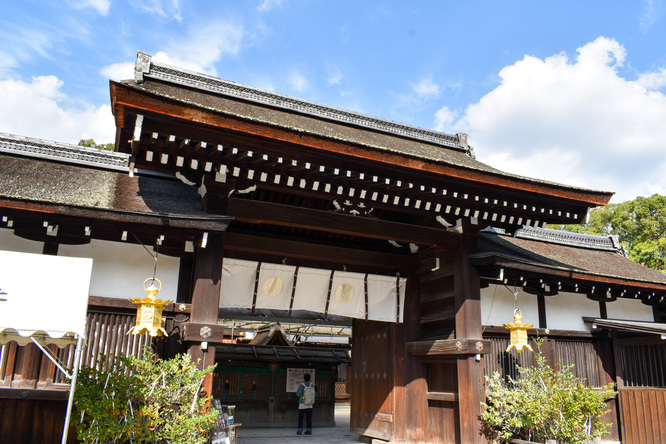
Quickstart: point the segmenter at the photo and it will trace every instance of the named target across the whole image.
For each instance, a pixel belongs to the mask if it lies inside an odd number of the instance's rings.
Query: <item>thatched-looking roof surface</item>
[[[515,236],[489,231],[479,232],[479,252],[474,255],[474,261],[478,264],[490,261],[496,265],[508,268],[520,269],[536,265],[548,273],[548,269],[600,281],[609,280],[620,280],[637,285],[650,283],[666,290],[666,274],[643,266],[626,258],[621,247],[611,248],[600,246],[597,240],[609,239],[599,236],[589,236],[566,232],[569,242],[562,240],[561,232],[554,230],[530,228],[530,238],[522,237],[520,230]]]
[[[114,159],[118,153],[92,149],[85,149],[89,154],[96,156],[97,162],[93,164],[74,164],[66,157],[57,158],[58,146],[54,146],[54,152],[47,158],[27,156],[17,149],[14,155],[0,153],[0,197],[27,201],[113,211],[154,214],[187,215],[192,216],[211,217],[204,212],[196,189],[174,179],[140,175],[133,177],[129,176],[127,166],[124,171],[108,164],[107,159]],[[9,139],[10,135],[4,135],[5,141]],[[32,139],[17,138],[16,141]]]

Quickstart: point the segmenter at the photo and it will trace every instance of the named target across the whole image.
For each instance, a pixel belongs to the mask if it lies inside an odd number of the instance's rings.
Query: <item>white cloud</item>
[[[180,0],[144,0],[140,2],[130,2],[131,5],[139,8],[167,19],[171,18],[182,22],[182,15],[180,5]]]
[[[63,142],[77,143],[81,138],[93,138],[99,143],[107,143],[115,141],[115,126],[109,105],[95,107],[85,104],[74,107],[64,107],[73,101],[59,90],[64,83],[55,76],[34,77],[30,83],[20,80],[8,80],[0,81],[0,95],[3,99],[3,105],[0,109],[0,132],[10,133]]]
[[[666,112],[666,97],[654,88],[664,84],[663,69],[654,74],[647,74],[634,81],[621,77],[617,70],[625,61],[626,51],[616,40],[600,37],[578,49],[578,56],[572,61],[564,54],[557,54],[543,60],[528,56],[500,71],[501,84],[478,102],[469,106],[454,127],[469,134],[479,160],[503,170],[526,176],[573,185],[616,192],[613,202],[617,202],[666,190],[665,153],[666,127],[663,123]],[[451,118],[448,110],[440,111],[442,123]]]
[[[666,68],[661,68],[658,72],[646,73],[640,75],[637,81],[639,84],[648,89],[658,90],[666,86]]]
[[[327,86],[339,85],[342,81],[343,75],[340,67],[331,62],[326,62],[327,78]]]
[[[442,88],[429,77],[425,77],[415,83],[409,81],[410,90],[406,92],[392,93],[394,99],[393,109],[392,113],[399,115],[403,118],[407,115],[411,115],[422,110],[435,99],[439,98]]]
[[[90,7],[97,10],[100,15],[107,16],[110,6],[110,0],[69,0],[69,4],[72,8],[77,9],[81,9],[85,8]]]
[[[301,92],[308,88],[309,83],[306,77],[299,71],[293,70],[290,74],[288,80],[290,85],[292,89],[298,92]]]
[[[282,0],[262,0],[257,9],[259,12],[263,13],[268,12],[276,7],[280,6],[282,2]]]
[[[424,78],[417,84],[412,84],[412,88],[418,95],[423,97],[438,96],[440,92],[440,87],[430,78]]]
[[[660,18],[662,14],[662,0],[645,0],[642,12],[638,17],[639,25],[644,32],[647,32],[651,26],[655,24]]]
[[[101,75],[106,78],[117,81],[130,79],[134,79],[134,71],[135,63],[131,62],[120,62],[103,67],[100,71]]]
[[[52,34],[50,30],[43,27],[36,27],[29,29],[12,24],[8,24],[0,28],[0,42],[4,42],[0,46],[0,75],[5,75],[9,73],[23,62],[36,56],[43,57],[47,57],[50,49],[58,38]]]
[[[443,132],[451,132],[449,128],[457,116],[457,112],[449,109],[449,108],[445,106],[436,112],[435,117],[435,130]]]
[[[224,21],[214,21],[204,25],[191,28],[187,35],[175,40],[166,43],[167,50],[157,52],[154,56],[155,60],[190,70],[216,75],[214,64],[220,60],[223,55],[236,55],[240,50],[244,34],[242,25]]]

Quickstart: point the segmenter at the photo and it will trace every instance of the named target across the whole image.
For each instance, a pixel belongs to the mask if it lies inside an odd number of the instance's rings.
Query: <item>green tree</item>
[[[112,151],[116,148],[115,147],[114,143],[101,144],[97,144],[94,139],[90,138],[86,139],[80,139],[78,143],[78,146],[88,147]]]
[[[582,225],[573,225],[569,226],[555,225],[552,228],[588,234],[601,235],[616,235],[629,254],[630,259],[651,268],[666,272],[666,196],[655,194],[649,197],[638,197],[633,200],[594,209],[590,213],[589,223]]]
[[[554,438],[559,443],[579,443],[588,442],[607,433],[612,424],[604,422],[601,417],[608,411],[606,401],[616,394],[612,383],[597,389],[589,387],[572,373],[573,364],[566,366],[559,364],[558,371],[547,365],[540,349],[544,339],[536,339],[536,366],[528,368],[519,367],[519,380],[509,379],[507,383],[497,371],[491,378],[486,377],[486,389],[487,395],[482,416],[482,431],[491,443],[505,442],[512,438],[541,442]]]
[[[169,360],[161,360],[146,347],[142,360],[131,356],[119,356],[100,363],[100,368],[84,367],[80,371],[76,389],[75,402],[77,413],[77,438],[85,443],[113,444],[118,443],[203,444],[208,442],[207,433],[212,428],[218,412],[206,407],[211,398],[203,393],[202,384],[204,377],[213,371],[214,365],[200,371],[189,355],[179,355]]]

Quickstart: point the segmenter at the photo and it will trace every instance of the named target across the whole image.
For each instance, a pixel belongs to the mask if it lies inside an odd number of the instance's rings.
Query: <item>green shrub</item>
[[[146,347],[142,360],[131,356],[120,356],[105,361],[101,366],[109,370],[101,370],[91,367],[84,367],[80,370],[75,393],[75,404],[79,421],[77,425],[77,438],[85,443],[109,444],[130,442],[135,443],[207,444],[207,432],[212,428],[218,411],[205,409],[211,396],[204,396],[202,385],[204,377],[213,371],[214,366],[199,371],[189,355],[179,355],[169,360],[161,360]]]
[[[490,378],[486,377],[486,390],[487,396],[482,417],[482,431],[492,443],[504,442],[510,438],[516,438],[540,442],[544,442],[549,439],[554,439],[561,443],[582,443],[608,433],[612,424],[601,422],[601,416],[607,412],[606,400],[616,395],[613,383],[597,389],[588,387],[571,372],[574,365],[560,366],[557,371],[547,365],[541,350],[542,339],[536,339],[537,351],[535,352],[536,366],[529,368],[519,367],[519,377],[517,381],[509,377],[506,383],[500,374],[496,373]]]

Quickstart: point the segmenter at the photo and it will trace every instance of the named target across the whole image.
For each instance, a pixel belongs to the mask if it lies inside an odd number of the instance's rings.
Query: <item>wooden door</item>
[[[350,425],[353,432],[370,437],[390,441],[393,435],[393,418],[394,408],[393,385],[394,374],[393,367],[393,331],[392,324],[381,322],[354,320],[353,329],[352,364],[353,371]]]
[[[622,442],[629,444],[666,444],[666,342],[656,336],[617,339],[615,342],[618,374],[617,380],[618,386],[622,435]]]

